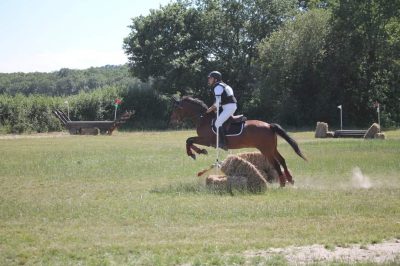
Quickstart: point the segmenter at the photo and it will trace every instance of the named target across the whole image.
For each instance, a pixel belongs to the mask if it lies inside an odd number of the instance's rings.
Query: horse
[[[286,181],[294,185],[293,177],[288,169],[284,157],[277,151],[277,135],[285,139],[297,154],[306,161],[308,160],[301,151],[296,141],[288,135],[284,129],[279,124],[269,123],[257,120],[247,120],[242,122],[242,128],[241,133],[234,136],[227,134],[226,137],[227,142],[226,145],[228,149],[255,148],[261,152],[278,173],[279,177],[280,186],[284,188]],[[207,150],[198,148],[195,144],[210,147],[216,147],[216,134],[212,127],[213,120],[217,117],[215,112],[206,113],[208,106],[201,100],[187,96],[185,96],[180,99],[173,97],[174,105],[170,120],[170,124],[175,124],[187,118],[190,119],[196,123],[197,137],[189,137],[186,141],[186,154],[196,160],[196,156],[192,150],[199,154],[208,154]],[[283,175],[280,165],[283,167],[284,173]]]

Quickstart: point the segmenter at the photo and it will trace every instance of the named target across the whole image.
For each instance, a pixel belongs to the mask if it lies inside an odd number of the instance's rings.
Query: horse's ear
[[[171,100],[172,100],[174,104],[175,105],[173,106],[180,107],[181,103],[179,98],[176,96],[172,96]]]
[[[170,97],[172,98],[170,99],[176,103],[180,101],[178,97],[174,95],[175,96]]]

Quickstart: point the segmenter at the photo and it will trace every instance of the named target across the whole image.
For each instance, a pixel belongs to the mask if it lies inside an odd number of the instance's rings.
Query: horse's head
[[[170,124],[175,125],[179,122],[186,118],[198,119],[207,110],[207,106],[201,101],[200,100],[185,96],[180,99],[176,97],[172,97],[173,105],[173,110],[170,119]]]
[[[170,119],[170,123],[171,125],[175,125],[179,122],[182,121],[185,115],[185,111],[181,100],[174,96],[172,99],[173,105],[173,110]]]

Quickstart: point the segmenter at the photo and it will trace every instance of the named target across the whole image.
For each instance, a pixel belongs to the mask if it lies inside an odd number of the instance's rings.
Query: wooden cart
[[[113,121],[71,121],[65,113],[60,110],[54,110],[53,112],[55,115],[66,128],[69,132],[71,134],[91,135],[106,134],[111,135],[113,131],[121,125],[125,123],[135,112],[133,111],[127,111],[120,116],[117,120]]]

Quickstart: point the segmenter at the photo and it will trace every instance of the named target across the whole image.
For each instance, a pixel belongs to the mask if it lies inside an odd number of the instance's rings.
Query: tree
[[[325,56],[326,39],[329,33],[330,25],[329,27],[330,12],[322,9],[316,9],[304,13],[286,21],[285,25],[278,31],[272,34],[270,38],[264,39],[259,46],[259,58],[257,62],[260,68],[259,79],[261,88],[258,93],[261,100],[259,106],[268,116],[263,118],[270,121],[278,120],[282,123],[298,126],[302,126],[318,119],[323,115],[324,106],[330,101],[327,98],[324,90],[320,85],[321,74],[320,69],[321,64],[324,60]]]
[[[143,81],[151,78],[155,78],[155,86],[165,93],[173,94],[177,91],[184,93],[189,92],[193,85],[202,83],[201,73],[205,71],[202,66],[207,57],[201,44],[202,32],[200,12],[183,3],[174,3],[160,9],[151,11],[150,15],[144,17],[142,16],[134,18],[130,27],[132,31],[128,37],[124,40],[124,48],[129,60],[129,64],[132,73]]]
[[[152,12],[146,17],[141,16],[133,19],[129,36],[124,41],[124,48],[129,60],[129,65],[133,73],[143,80],[154,78],[156,85],[161,92],[168,94],[172,94],[178,91],[183,94],[191,94],[206,99],[210,99],[209,90],[206,89],[206,74],[212,70],[221,70],[225,80],[233,86],[240,102],[245,100],[252,92],[254,81],[253,60],[256,55],[256,47],[259,41],[269,35],[281,25],[284,20],[296,11],[296,1],[290,0],[245,0],[241,1],[215,0],[198,0],[196,1],[179,1]]]
[[[336,106],[341,104],[345,110],[344,117],[347,126],[366,127],[378,119],[372,102],[379,101],[383,110],[381,118],[383,125],[390,126],[398,124],[400,120],[400,107],[396,103],[400,100],[399,81],[399,12],[400,0],[385,0],[349,1],[345,0],[323,1],[324,5],[320,5],[311,0],[304,3],[303,14],[292,21],[287,21],[283,27],[260,45],[260,59],[259,57],[261,88],[258,93],[262,99],[258,104],[270,115],[269,120],[276,120],[293,125],[313,124],[317,121],[324,121],[337,126],[339,121]]]
[[[346,119],[356,125],[361,126],[369,125],[377,117],[371,103],[377,100],[386,108],[385,112],[386,116],[383,122],[388,125],[399,121],[399,115],[400,110],[397,103],[400,99],[400,93],[397,87],[399,83],[398,64],[399,60],[398,45],[398,31],[400,10],[399,12],[400,0],[358,0],[352,1],[340,0],[338,5],[333,10],[333,18],[332,25],[333,29],[328,42],[328,54],[325,66],[326,76],[326,81],[325,85],[329,88],[332,99],[344,105],[347,110]]]

